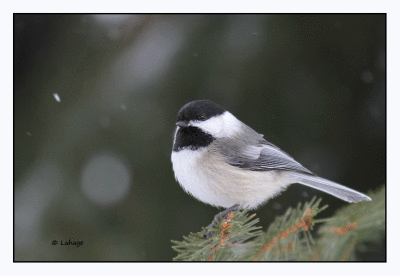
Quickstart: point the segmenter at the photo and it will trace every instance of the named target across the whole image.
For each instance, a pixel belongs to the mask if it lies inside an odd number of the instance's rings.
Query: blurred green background
[[[209,224],[219,209],[201,203],[185,193],[174,179],[170,157],[175,120],[179,110],[186,102],[197,99],[208,99],[218,103],[317,174],[362,192],[375,189],[386,183],[386,14],[352,14],[197,15],[93,15],[40,15],[14,14],[14,261],[170,261],[176,254],[171,248],[171,239],[176,240]],[[265,230],[276,215],[280,215],[289,207],[318,195],[331,207],[323,213],[326,218],[346,202],[297,183],[256,211],[261,220],[260,224]],[[362,260],[379,260],[384,250],[383,243],[373,254],[361,256]],[[60,245],[68,241],[84,241],[82,246]]]

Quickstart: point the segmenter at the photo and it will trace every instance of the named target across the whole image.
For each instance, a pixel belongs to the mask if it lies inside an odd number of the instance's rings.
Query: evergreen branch
[[[230,213],[227,219],[218,221],[214,227],[215,228],[203,228],[202,232],[194,233],[190,233],[189,237],[185,237],[183,242],[175,241],[171,241],[176,244],[172,248],[178,252],[178,256],[173,259],[176,261],[199,261],[212,260],[216,261],[233,260],[239,260],[241,254],[237,254],[247,247],[251,244],[244,242],[256,236],[261,234],[260,228],[254,225],[259,222],[258,218],[254,219],[255,214],[249,216],[247,208],[241,208],[234,213]],[[204,237],[207,231],[214,231],[214,236],[207,241]]]
[[[258,251],[256,255],[250,259],[254,261],[283,261],[296,260],[308,252],[311,252],[311,246],[314,242],[309,232],[315,223],[313,219],[316,215],[327,207],[318,208],[322,199],[316,200],[315,196],[310,203],[306,203],[302,206],[300,202],[296,209],[289,208],[283,216],[277,217],[264,234],[257,238],[262,246]]]
[[[385,186],[377,192],[368,194],[372,200],[371,202],[362,202],[355,204],[351,204],[337,211],[334,216],[321,227],[318,232],[320,236],[314,250],[317,252],[314,257],[314,260],[327,261],[353,261],[357,260],[355,250],[366,251],[372,246],[364,246],[380,242],[385,233]]]
[[[230,213],[227,219],[218,222],[214,228],[203,228],[202,232],[192,233],[182,241],[171,241],[175,244],[172,248],[179,253],[173,260],[180,261],[290,261],[343,261],[356,260],[355,251],[367,251],[370,244],[380,242],[385,230],[385,189],[383,188],[376,193],[369,193],[373,202],[362,202],[355,204],[350,204],[336,212],[332,218],[315,219],[316,216],[328,206],[319,207],[321,200],[314,198],[309,202],[303,204],[299,203],[295,209],[289,208],[283,215],[278,217],[271,223],[266,232],[261,232],[259,227],[255,226],[259,219],[255,218],[255,214],[249,215],[247,209],[242,208],[234,213]],[[311,235],[311,231],[316,223],[322,224],[318,232],[317,239]],[[207,231],[213,231],[215,236],[208,240],[203,237]]]

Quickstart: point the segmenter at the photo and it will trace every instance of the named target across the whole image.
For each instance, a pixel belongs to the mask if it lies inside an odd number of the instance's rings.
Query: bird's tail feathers
[[[297,177],[301,177],[299,178],[298,183],[317,189],[330,194],[343,200],[349,202],[354,203],[362,201],[371,201],[371,198],[361,193],[329,180],[317,176],[301,174],[297,174]]]

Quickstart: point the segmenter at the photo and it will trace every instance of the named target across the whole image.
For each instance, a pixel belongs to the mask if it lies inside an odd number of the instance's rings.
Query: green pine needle
[[[385,187],[375,193],[368,193],[373,201],[350,204],[336,212],[332,218],[314,218],[328,206],[319,207],[321,200],[314,197],[309,203],[299,203],[296,208],[289,208],[283,215],[278,217],[271,223],[266,231],[262,232],[259,226],[254,226],[260,221],[254,215],[249,215],[248,210],[241,208],[229,219],[220,220],[214,228],[204,228],[201,232],[191,233],[181,241],[172,241],[175,245],[171,247],[179,254],[173,260],[178,261],[311,261],[357,261],[356,251],[368,251],[371,244],[378,244],[384,236],[385,228]],[[213,231],[215,236],[207,240],[204,236],[207,231]],[[317,233],[313,233],[313,228],[316,223],[321,225]]]

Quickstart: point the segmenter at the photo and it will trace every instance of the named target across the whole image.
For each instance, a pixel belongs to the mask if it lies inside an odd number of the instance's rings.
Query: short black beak
[[[185,127],[189,127],[190,125],[190,123],[186,121],[179,121],[175,123],[177,124],[176,125],[183,128]]]

